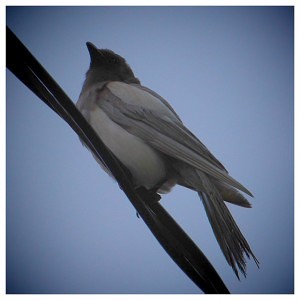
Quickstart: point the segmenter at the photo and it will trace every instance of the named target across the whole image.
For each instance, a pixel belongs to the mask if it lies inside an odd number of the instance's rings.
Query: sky
[[[154,90],[170,102],[185,124],[225,166],[232,176],[248,188],[254,195],[251,209],[227,205],[260,262],[259,270],[251,259],[247,263],[247,278],[237,279],[225,259],[215,239],[202,205],[196,193],[176,186],[171,193],[163,196],[161,203],[204,252],[232,293],[286,294],[294,292],[294,140],[294,51],[293,7],[6,7],[6,23],[73,100],[77,101],[89,62],[89,55],[85,44],[88,40],[101,48],[108,48],[125,57],[142,84]],[[80,293],[91,294],[164,293],[194,294],[202,292],[179,268],[164,251],[141,219],[137,217],[134,208],[115,182],[101,169],[70,127],[24,86],[11,72],[7,70],[6,95],[6,293]]]

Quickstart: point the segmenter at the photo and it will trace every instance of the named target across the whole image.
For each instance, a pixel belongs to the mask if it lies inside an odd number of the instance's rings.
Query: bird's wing
[[[186,128],[173,110],[154,94],[145,89],[119,82],[111,82],[104,85],[99,89],[96,104],[115,122],[131,133],[139,137],[154,148],[169,156],[184,162],[204,172],[209,175],[238,189],[252,196],[251,192],[229,175],[224,167],[194,135]]]

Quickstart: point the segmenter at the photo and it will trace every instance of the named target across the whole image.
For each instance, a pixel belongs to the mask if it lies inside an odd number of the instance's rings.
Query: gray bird
[[[91,60],[79,99],[76,105],[83,115],[105,144],[130,172],[135,188],[142,187],[160,193],[167,193],[177,184],[196,191],[202,200],[207,215],[219,245],[227,261],[238,277],[238,268],[246,276],[246,265],[245,254],[249,259],[251,255],[258,266],[258,262],[224,202],[225,201],[244,207],[252,207],[240,191],[252,196],[251,192],[236,180],[230,176],[225,168],[196,136],[188,130],[170,104],[158,94],[146,87],[142,86],[139,80],[134,74],[124,58],[107,49],[98,49],[88,41],[87,45]],[[103,162],[98,161],[107,173],[112,175]]]

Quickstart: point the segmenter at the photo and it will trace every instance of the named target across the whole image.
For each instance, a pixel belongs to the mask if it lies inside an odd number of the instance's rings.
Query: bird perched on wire
[[[236,180],[230,176],[224,167],[197,137],[186,128],[177,114],[168,102],[152,90],[143,86],[123,57],[107,49],[99,49],[88,41],[87,45],[91,60],[79,99],[76,105],[86,119],[91,125],[106,145],[129,171],[133,182],[136,188],[143,187],[156,193],[167,193],[176,184],[189,188],[197,192],[202,200],[207,215],[219,245],[227,261],[238,277],[238,268],[245,276],[246,272],[245,254],[249,259],[250,255],[258,266],[258,261],[238,227],[224,202],[225,201],[244,207],[252,207],[240,191],[252,196],[251,192]],[[109,175],[109,170],[102,161],[98,161]]]

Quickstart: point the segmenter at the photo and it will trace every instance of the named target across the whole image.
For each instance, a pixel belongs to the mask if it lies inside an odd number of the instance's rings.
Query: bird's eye
[[[110,60],[109,60],[111,64],[117,64],[118,60],[116,58],[112,57],[111,56]]]

